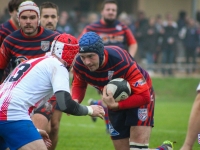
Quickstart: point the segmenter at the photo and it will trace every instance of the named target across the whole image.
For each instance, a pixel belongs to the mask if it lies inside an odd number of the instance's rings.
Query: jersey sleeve
[[[0,69],[5,69],[7,66],[9,62],[10,58],[10,52],[9,48],[6,47],[5,44],[6,46],[5,39],[0,48],[0,61],[1,59],[0,64]]]
[[[139,94],[149,89],[149,88],[148,84],[144,77],[140,71],[137,67],[136,63],[134,63],[128,71],[127,75],[126,73],[127,78],[126,78],[129,83],[131,87],[131,90],[133,94]]]
[[[127,40],[128,46],[132,45],[133,44],[137,44],[137,42],[134,36],[129,28],[127,27],[125,31],[125,33]]]
[[[83,101],[87,87],[87,83],[81,78],[81,76],[76,73],[75,68],[73,71],[73,75],[72,90],[72,99],[77,99],[79,102],[80,103]]]

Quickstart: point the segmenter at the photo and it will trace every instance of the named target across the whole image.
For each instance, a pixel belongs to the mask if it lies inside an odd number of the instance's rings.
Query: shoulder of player
[[[64,68],[64,70],[67,70],[61,62],[56,58],[52,56],[43,56],[45,57],[40,57],[44,60],[42,61],[43,63],[41,64],[45,64],[43,65],[47,67],[48,65],[48,68],[53,68],[49,70],[53,70],[52,69],[54,70],[56,68]]]
[[[108,53],[109,54],[123,54],[127,52],[118,46],[112,45],[108,45],[110,46],[104,46],[104,51],[105,49]]]
[[[10,25],[11,25],[9,21],[9,20],[5,22],[1,24],[0,23],[0,28],[6,27],[5,28]]]
[[[125,63],[129,63],[133,61],[133,60],[130,56],[127,51],[124,50],[117,46],[113,46],[115,45],[111,46],[105,46],[104,49],[105,53],[104,51],[106,57],[108,57],[108,61],[114,61],[115,63],[119,61]],[[122,60],[124,61],[121,61]]]
[[[20,39],[22,35],[21,34],[20,30],[17,30],[9,34],[5,37],[6,38],[4,39],[9,41],[13,38]],[[13,41],[14,43],[14,40]]]
[[[6,24],[0,24],[0,36],[3,36],[4,38],[8,35],[12,33],[14,31],[10,31],[10,29],[6,26],[4,25]]]

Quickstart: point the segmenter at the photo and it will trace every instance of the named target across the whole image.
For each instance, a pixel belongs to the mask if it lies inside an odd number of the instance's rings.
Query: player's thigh
[[[149,143],[150,135],[151,135],[152,127],[150,126],[131,126],[130,131],[130,142],[141,143],[141,144],[145,144]]]
[[[47,150],[47,148],[45,144],[41,138],[40,140],[36,140],[25,145],[18,149],[21,150]]]
[[[62,116],[62,112],[58,110],[55,109],[53,113],[53,115],[51,119],[51,127],[52,129],[57,128],[55,129],[59,128],[60,121]]]
[[[113,144],[115,148],[115,150],[130,150],[129,142],[129,138],[123,138],[125,139],[112,140]]]
[[[44,115],[37,113],[35,114],[31,117],[31,118],[34,124],[38,129],[42,129],[46,131],[47,131],[48,125],[49,124],[48,120]]]

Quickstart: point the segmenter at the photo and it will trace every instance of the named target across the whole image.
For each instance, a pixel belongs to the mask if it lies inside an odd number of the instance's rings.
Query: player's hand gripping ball
[[[116,102],[123,100],[129,97],[131,93],[131,88],[129,82],[122,78],[118,78],[111,80],[107,85],[107,90],[106,88],[107,92],[106,90],[107,93],[109,91],[113,93],[113,98],[114,98]]]

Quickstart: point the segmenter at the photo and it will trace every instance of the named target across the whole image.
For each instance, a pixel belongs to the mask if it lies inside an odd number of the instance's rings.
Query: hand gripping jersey
[[[52,56],[47,56],[25,61],[18,65],[2,84],[0,86],[0,121],[13,120],[31,120],[29,115],[33,109],[33,108],[38,107],[45,103],[56,91],[66,91],[70,93],[69,82],[69,74],[67,70],[60,61],[56,58]]]
[[[114,24],[109,26],[104,23],[103,20],[101,20],[97,22],[87,26],[85,28],[81,34],[80,37],[85,33],[91,31],[96,32],[102,39],[105,46],[112,45],[118,46],[122,48],[123,49],[127,49],[126,45],[127,46],[128,46],[132,44],[135,44],[136,42],[135,38],[132,33],[130,29],[125,25],[116,20]]]

